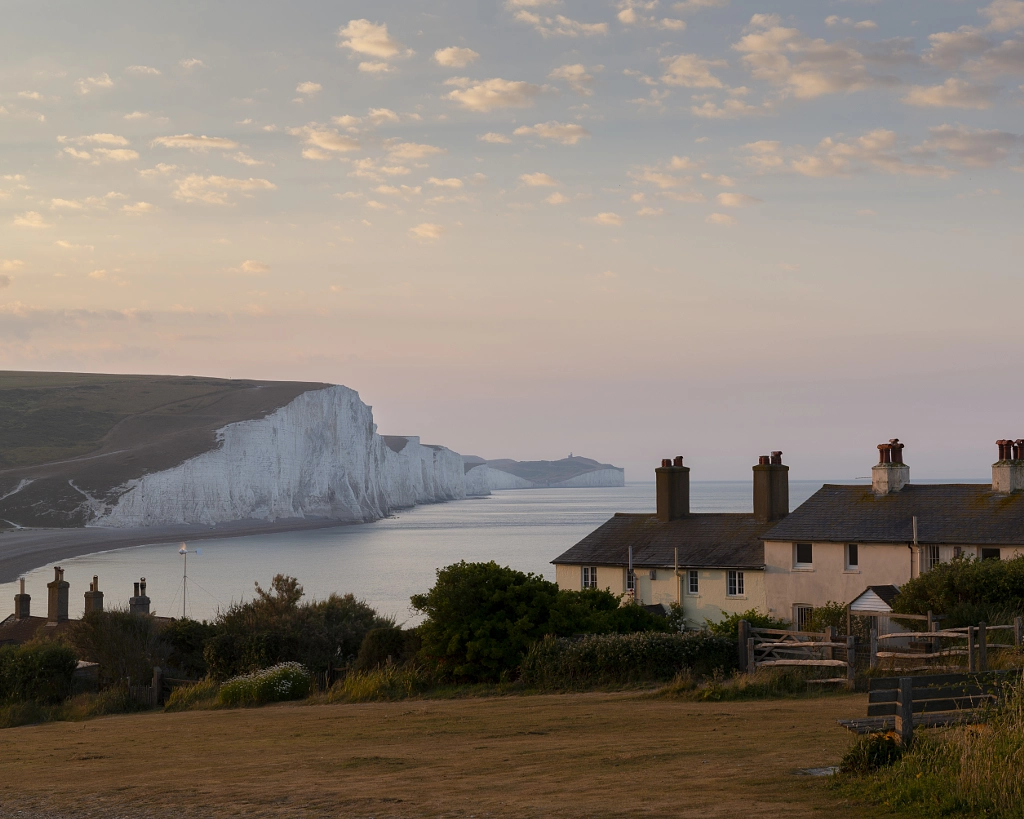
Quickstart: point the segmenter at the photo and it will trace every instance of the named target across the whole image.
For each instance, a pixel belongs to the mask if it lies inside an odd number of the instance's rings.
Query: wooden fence
[[[876,628],[871,630],[870,666],[877,669],[884,660],[890,666],[904,665],[906,660],[923,663],[919,670],[931,670],[937,667],[928,665],[928,661],[937,660],[947,661],[947,665],[938,667],[957,667],[948,663],[950,659],[966,657],[968,672],[987,671],[989,649],[1020,649],[1024,640],[1024,619],[1017,617],[1012,625],[989,626],[983,622],[975,626],[945,629],[940,629],[934,626],[928,632],[907,632],[879,635]],[[925,650],[879,650],[881,642],[898,639],[911,639],[923,644]],[[995,636],[1011,631],[1013,642],[990,642],[990,635]],[[958,641],[965,641],[959,646]]]
[[[740,669],[752,674],[759,668],[794,667],[819,668],[834,668],[843,676],[811,681],[817,683],[843,683],[852,688],[854,683],[855,667],[855,641],[852,636],[841,639],[837,637],[835,628],[829,627],[822,633],[751,627],[747,621],[741,621],[739,625]]]

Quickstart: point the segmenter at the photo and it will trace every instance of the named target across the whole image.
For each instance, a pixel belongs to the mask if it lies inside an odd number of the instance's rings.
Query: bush
[[[424,692],[433,687],[433,679],[421,670],[413,666],[401,667],[387,662],[382,666],[366,671],[353,672],[337,683],[328,691],[327,698],[328,703],[345,702],[395,701],[408,698]]]
[[[286,662],[252,673],[232,678],[220,686],[217,700],[220,705],[231,707],[246,707],[263,705],[268,703],[302,699],[310,695],[311,683],[308,671],[300,663]]]
[[[893,732],[873,733],[859,738],[842,759],[839,770],[844,773],[865,774],[890,766],[896,762],[903,756],[904,748],[898,735]]]
[[[169,670],[173,670],[178,674],[191,678],[203,678],[209,673],[209,667],[204,657],[205,646],[218,632],[215,624],[181,617],[164,626],[163,637],[171,649],[167,662]]]
[[[808,631],[822,633],[829,627],[835,628],[837,636],[847,636],[847,609],[845,604],[831,601],[823,605],[814,607],[810,620],[807,626]]]
[[[973,625],[983,621],[990,624],[1010,624],[1013,617],[1024,614],[1024,556],[1008,560],[975,560],[971,555],[964,555],[946,563],[942,563],[905,583],[893,603],[893,612],[923,615],[930,611],[947,615],[941,624],[946,628]]]
[[[218,683],[208,678],[191,684],[178,686],[173,689],[165,704],[164,710],[169,712],[191,710],[204,707],[213,707],[216,703],[220,687]]]
[[[328,672],[348,664],[354,659],[367,633],[374,628],[393,626],[393,622],[378,615],[375,610],[352,595],[332,595],[325,600],[302,603],[303,589],[294,578],[277,574],[266,591],[256,583],[256,598],[248,603],[234,605],[216,622],[217,634],[207,641],[203,656],[212,677],[219,679],[245,674],[280,663],[297,662],[318,673]]]
[[[748,621],[751,627],[760,628],[785,629],[789,627],[790,623],[784,620],[776,619],[755,609],[751,609],[741,613],[727,614],[723,611],[723,619],[717,622],[706,620],[706,626],[709,631],[716,636],[730,639],[735,641],[738,637],[739,622],[743,620]]]
[[[717,670],[732,670],[736,665],[736,651],[734,643],[706,632],[694,632],[686,634],[648,633],[624,635],[596,635],[573,639],[549,637],[533,645],[522,662],[522,678],[526,684],[543,688],[569,688],[597,684],[618,684],[670,680],[685,668],[699,675],[709,674]]]
[[[81,658],[98,663],[101,682],[108,684],[128,679],[147,683],[152,679],[154,666],[165,667],[172,650],[162,634],[163,625],[153,617],[134,614],[125,609],[113,609],[87,613],[68,630],[67,639]]]
[[[73,677],[77,664],[76,654],[71,649],[55,643],[42,642],[15,646],[0,646],[0,702],[34,702],[44,704],[58,703],[68,698],[72,692]]]
[[[389,664],[402,665],[413,659],[421,646],[421,642],[415,631],[406,631],[397,627],[371,629],[364,639],[353,666],[354,671],[365,671]]]

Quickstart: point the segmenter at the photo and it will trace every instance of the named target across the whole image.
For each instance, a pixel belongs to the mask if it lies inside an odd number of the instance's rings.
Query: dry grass
[[[228,817],[233,816],[456,817],[603,817],[668,816],[770,818],[874,816],[867,808],[846,806],[825,788],[825,780],[794,775],[795,769],[836,764],[852,740],[834,720],[865,711],[863,694],[776,702],[693,703],[639,698],[636,692],[311,706],[286,705],[254,710],[144,714],[0,731],[0,816]]]

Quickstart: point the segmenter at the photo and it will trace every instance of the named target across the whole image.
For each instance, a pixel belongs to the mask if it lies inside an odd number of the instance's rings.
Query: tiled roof
[[[633,548],[633,565],[638,568],[671,568],[674,564],[674,549],[678,547],[680,568],[764,568],[764,548],[760,538],[774,524],[757,522],[752,514],[694,514],[675,521],[661,522],[654,514],[627,514],[619,513],[553,561],[557,564],[580,565],[627,566],[629,547]]]
[[[0,621],[0,645],[13,644],[20,644],[28,641],[33,638],[40,629],[48,629],[45,633],[52,634],[66,629],[72,621],[64,621],[53,626],[47,626],[48,618],[32,616],[17,621],[12,613],[7,619]]]
[[[809,499],[766,533],[765,539],[774,541],[913,542],[913,517],[918,517],[918,542],[924,544],[1003,545],[1024,545],[1024,493],[1005,495],[994,493],[989,484],[908,484],[901,491],[881,496],[874,495],[870,486],[825,485]]]

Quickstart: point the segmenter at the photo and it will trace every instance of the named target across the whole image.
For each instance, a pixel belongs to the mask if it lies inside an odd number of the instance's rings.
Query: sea
[[[322,599],[333,593],[350,593],[402,624],[414,625],[421,618],[410,606],[410,596],[430,589],[438,569],[460,561],[492,561],[554,580],[553,560],[617,512],[654,512],[655,483],[635,482],[622,487],[496,491],[490,496],[415,507],[374,523],[302,531],[236,537],[185,544],[188,556],[179,555],[179,544],[146,545],[106,551],[59,561],[70,584],[70,617],[82,615],[85,592],[93,576],[98,576],[106,607],[125,606],[136,582],[145,577],[152,610],[158,615],[210,619],[233,604],[254,598],[255,584],[266,587],[277,573],[296,577],[308,597]],[[752,512],[751,482],[691,482],[691,510],[697,512]],[[25,574],[34,613],[46,613],[46,583],[53,579],[52,563]],[[791,508],[795,508],[821,487],[823,481],[790,481]],[[0,585],[0,611],[12,609],[17,582]]]

